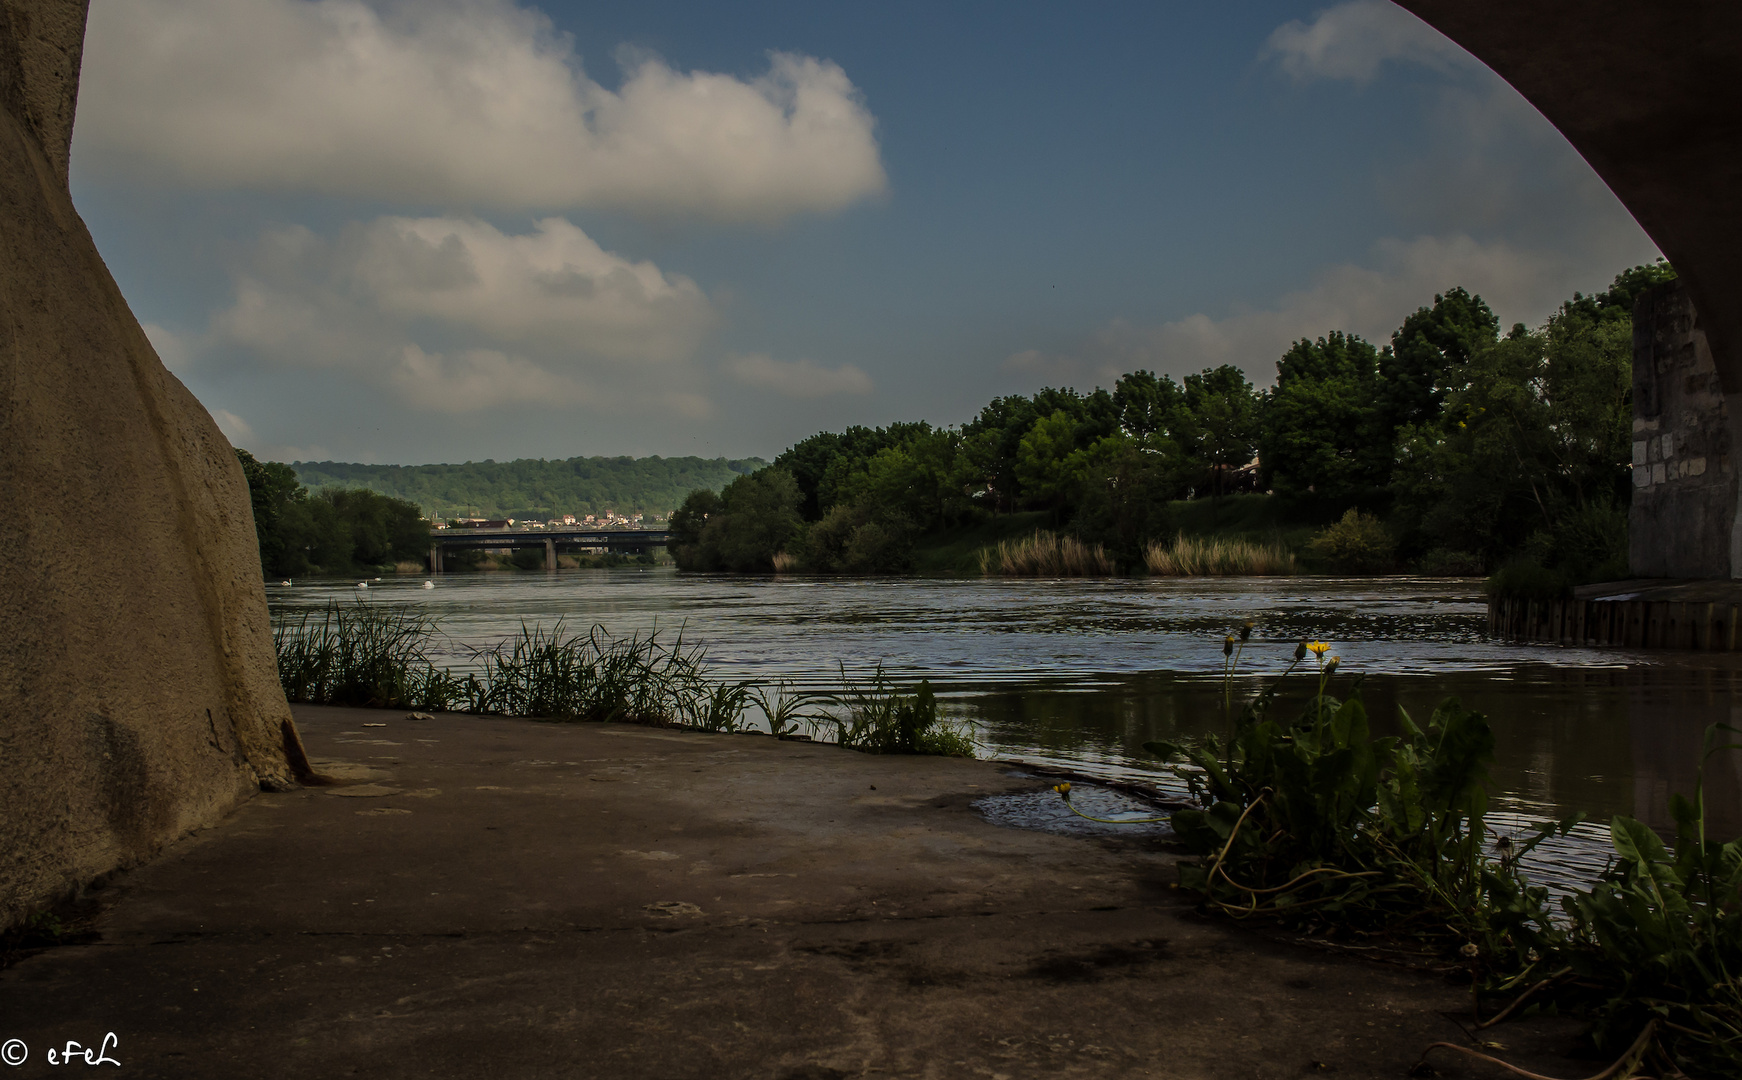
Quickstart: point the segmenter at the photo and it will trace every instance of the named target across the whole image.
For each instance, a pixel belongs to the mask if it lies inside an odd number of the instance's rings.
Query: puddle
[[[1172,834],[1166,821],[1149,821],[1139,824],[1109,824],[1091,821],[1072,813],[1057,793],[1047,790],[1039,792],[988,796],[972,804],[987,820],[1000,826],[1079,836],[1147,836]],[[1082,813],[1103,818],[1147,819],[1165,816],[1165,812],[1145,802],[1110,789],[1074,782],[1071,790],[1072,802]]]

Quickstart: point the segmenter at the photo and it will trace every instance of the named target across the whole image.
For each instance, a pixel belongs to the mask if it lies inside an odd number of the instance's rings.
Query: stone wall
[[[247,488],[232,449],[202,407],[161,364],[104,265],[70,200],[66,176],[85,13],[84,0],[0,0],[0,499],[0,857],[0,928],[110,871],[150,856],[168,841],[218,820],[261,787],[290,784],[308,768],[277,678]]]
[[[1727,401],[1704,332],[1687,292],[1677,283],[1646,292],[1637,300],[1634,311],[1633,454],[1633,494],[1630,516],[1630,565],[1637,577],[1730,578],[1742,562],[1735,550],[1738,480],[1733,454],[1732,403]]]

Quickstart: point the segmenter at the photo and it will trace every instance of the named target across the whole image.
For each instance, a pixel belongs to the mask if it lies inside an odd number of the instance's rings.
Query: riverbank
[[[1465,994],[1442,978],[1272,941],[1199,916],[1172,882],[1174,855],[1154,837],[1094,839],[998,828],[971,807],[975,799],[1045,786],[996,762],[864,756],[822,745],[612,725],[571,726],[448,715],[418,722],[380,711],[297,707],[309,751],[345,785],[260,795],[227,820],[95,893],[88,940],[35,954],[0,975],[0,1017],[33,1054],[18,1076],[47,1075],[42,1052],[71,1038],[95,1046],[111,1030],[129,1075],[176,1077],[444,1076],[778,1077],[1291,1077],[1314,1071],[1356,1077],[1403,1077],[1429,1042],[1463,1038],[1447,1016],[1468,1008]],[[1503,1028],[1510,1059],[1548,1073],[1577,1073],[1585,1064],[1561,1059],[1574,1025],[1560,1021]],[[1474,1064],[1435,1057],[1440,1076],[1485,1076]]]

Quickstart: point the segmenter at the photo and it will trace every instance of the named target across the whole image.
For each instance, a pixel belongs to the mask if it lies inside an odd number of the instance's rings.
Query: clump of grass
[[[801,724],[811,729],[813,733],[825,719],[821,714],[807,711],[826,698],[821,695],[795,691],[784,681],[771,688],[760,687],[751,691],[756,705],[764,714],[770,733],[778,738],[795,734]]]
[[[1182,532],[1170,543],[1154,542],[1145,550],[1145,565],[1149,573],[1161,576],[1285,576],[1298,573],[1296,556],[1279,543],[1261,544],[1235,539],[1188,537]]]
[[[845,714],[828,718],[835,728],[835,741],[841,746],[870,753],[925,754],[971,758],[975,756],[972,738],[960,728],[942,723],[938,717],[936,700],[928,681],[922,680],[912,695],[902,694],[892,686],[879,665],[867,686],[854,686],[841,671],[847,690],[830,698]]]
[[[833,696],[796,692],[783,682],[772,688],[745,681],[727,683],[712,676],[702,648],[685,644],[681,633],[667,643],[657,631],[618,639],[596,625],[586,634],[568,634],[562,622],[548,628],[522,625],[520,635],[473,654],[478,670],[461,676],[432,664],[425,647],[438,630],[433,619],[412,609],[359,602],[348,608],[336,604],[283,621],[274,630],[280,676],[290,701],[315,704],[463,711],[571,722],[620,722],[670,725],[720,733],[745,729],[754,709],[764,713],[772,735],[792,735],[801,724],[815,733],[833,725],[840,745],[870,752],[973,756],[972,739],[956,728],[939,722],[931,689],[923,682],[914,696],[897,693],[877,670],[870,685]],[[826,702],[839,707],[840,717],[816,708]]]
[[[798,557],[785,551],[775,552],[771,559],[774,572],[778,574],[798,572],[801,568],[801,562]]]
[[[288,698],[291,702],[388,708],[448,709],[466,697],[464,683],[430,663],[424,648],[436,631],[434,620],[406,608],[359,603],[346,608],[334,603],[318,613],[311,610],[277,624],[274,635],[279,674]]]
[[[706,678],[702,649],[684,646],[681,634],[669,645],[661,642],[657,632],[616,639],[596,625],[585,635],[569,635],[560,621],[551,628],[522,626],[520,636],[475,654],[483,672],[467,679],[468,711],[571,721],[675,723],[715,730],[732,730],[737,722],[719,710],[735,702],[741,715],[744,703],[739,696],[715,697],[717,687]]]
[[[1395,540],[1377,517],[1351,508],[1336,522],[1315,535],[1307,547],[1311,555],[1339,572],[1355,574],[1377,574],[1387,572],[1394,563]]]
[[[1115,565],[1100,543],[1088,544],[1073,537],[1061,537],[1049,531],[1039,530],[1029,537],[1012,541],[1001,541],[994,546],[982,549],[980,556],[981,573],[990,575],[1042,577],[1068,577],[1111,576],[1117,571]]]

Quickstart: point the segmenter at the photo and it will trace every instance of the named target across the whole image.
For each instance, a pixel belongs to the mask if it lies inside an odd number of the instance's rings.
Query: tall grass
[[[575,722],[622,722],[671,725],[706,731],[736,731],[746,728],[757,711],[765,715],[771,735],[793,735],[802,724],[813,736],[831,729],[840,745],[865,751],[973,756],[971,738],[939,722],[929,686],[922,683],[916,695],[901,695],[877,670],[869,685],[835,695],[795,692],[784,682],[771,687],[714,678],[701,648],[685,643],[681,634],[667,641],[656,632],[616,638],[597,625],[585,634],[569,634],[561,622],[549,628],[523,626],[517,636],[472,654],[477,670],[460,676],[434,665],[425,648],[438,631],[434,620],[409,608],[359,602],[349,608],[335,604],[282,621],[274,631],[280,676],[290,701],[315,704],[447,710]]]
[[[1279,543],[1262,545],[1242,540],[1190,537],[1181,533],[1169,544],[1158,541],[1149,545],[1145,552],[1145,564],[1149,573],[1164,576],[1283,576],[1297,573],[1297,558]]]
[[[437,629],[433,619],[403,608],[359,604],[347,608],[333,603],[321,612],[306,611],[275,626],[274,636],[279,673],[287,698],[293,702],[389,708],[446,709],[467,698],[464,683],[431,663],[424,650]]]
[[[841,695],[832,695],[829,700],[841,708],[842,714],[826,718],[835,726],[835,740],[839,745],[871,753],[916,754],[974,757],[972,739],[961,729],[940,722],[935,697],[928,681],[922,680],[912,696],[901,694],[887,681],[880,665],[867,686],[853,685],[842,668],[842,677],[848,688]]]
[[[1117,571],[1115,565],[1100,543],[1087,544],[1073,537],[1061,537],[1049,531],[1039,530],[1027,538],[1003,541],[983,549],[980,555],[981,573],[991,575],[1041,577],[1066,577],[1111,576]]]
[[[616,639],[596,625],[586,635],[566,634],[564,623],[548,628],[522,626],[519,636],[474,654],[482,666],[482,674],[467,677],[467,711],[574,721],[615,721],[641,723],[678,723],[714,730],[731,730],[742,713],[743,686],[721,687],[706,679],[702,649],[684,645],[681,634],[669,645],[660,640],[657,632]],[[722,711],[737,703],[734,715]]]

